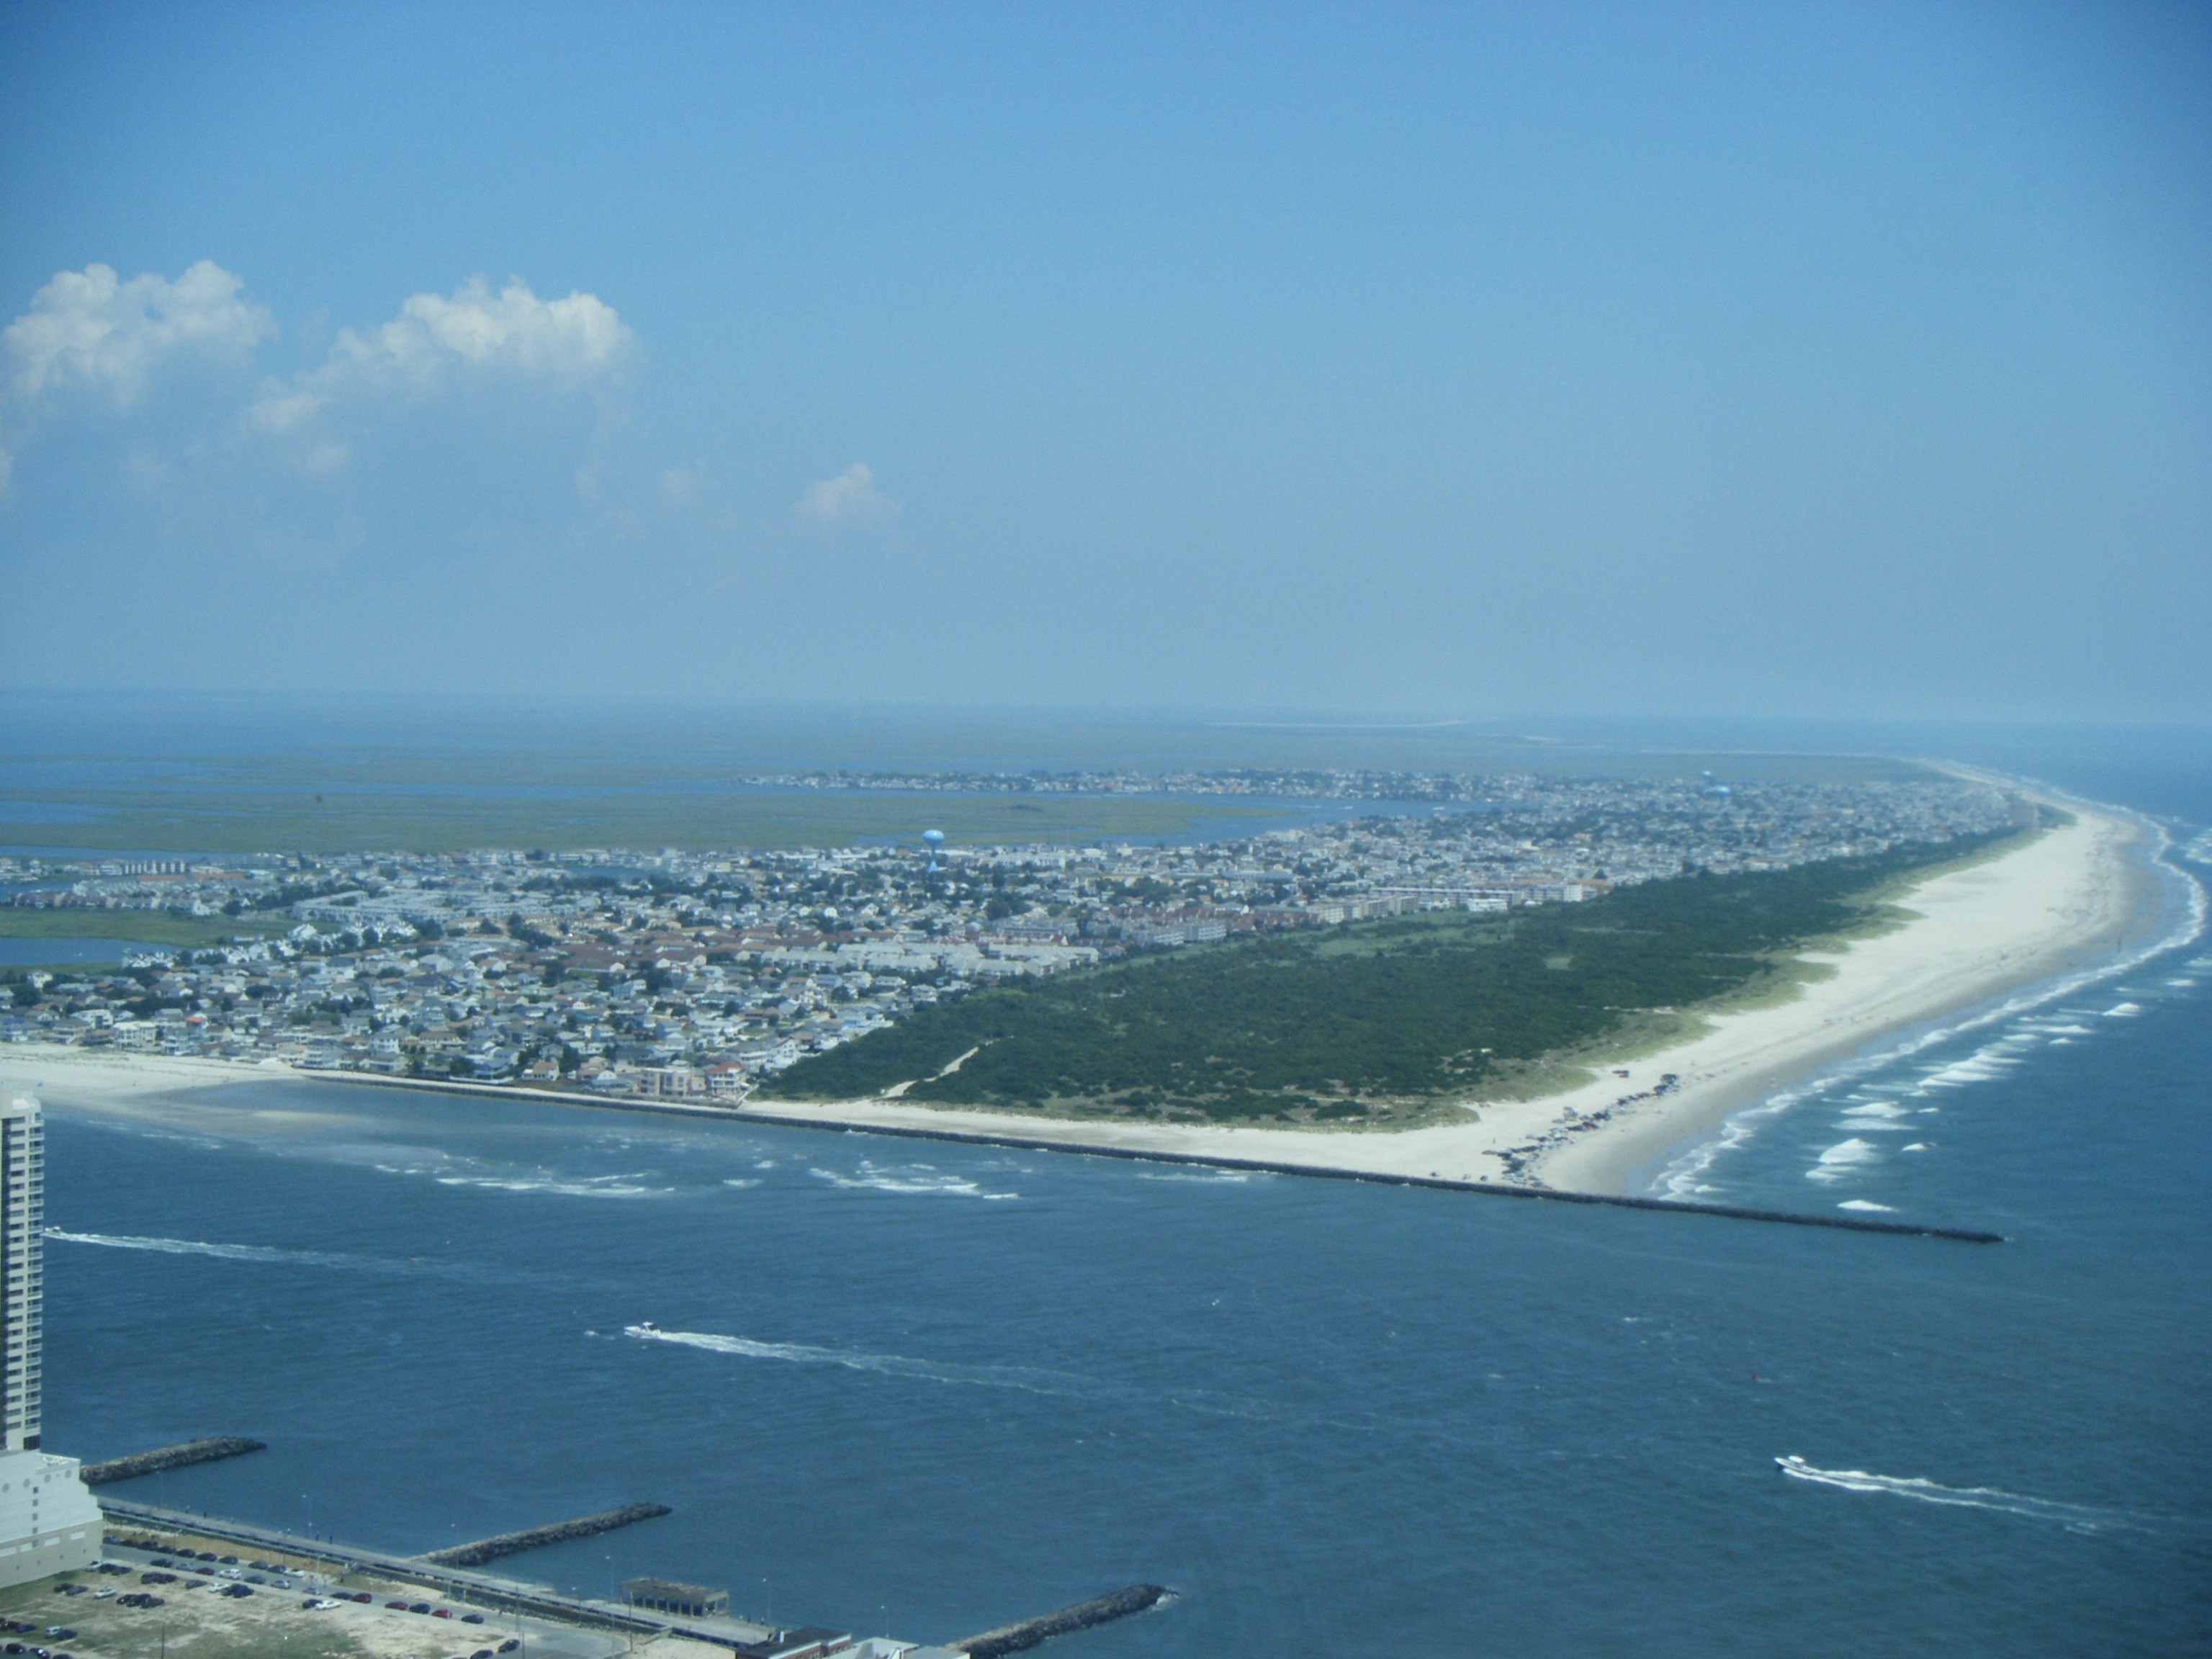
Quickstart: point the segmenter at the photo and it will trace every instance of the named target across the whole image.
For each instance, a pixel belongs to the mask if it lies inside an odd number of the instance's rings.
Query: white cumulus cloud
[[[542,301],[521,281],[513,278],[495,295],[482,278],[473,278],[447,297],[425,293],[408,297],[396,319],[365,334],[342,330],[325,366],[303,379],[312,390],[324,394],[355,385],[416,392],[435,391],[456,373],[486,369],[575,388],[600,380],[618,369],[635,344],[635,337],[613,308],[592,295],[577,292],[562,299]]]
[[[89,387],[127,405],[137,399],[164,362],[183,353],[243,361],[277,330],[268,308],[240,297],[241,281],[210,261],[201,260],[173,281],[148,273],[124,282],[110,266],[93,263],[83,270],[59,272],[34,295],[30,309],[0,332],[0,348],[7,358],[9,391],[23,404],[71,386]]]
[[[57,274],[0,334],[0,495],[32,433],[54,425],[67,404],[106,410],[108,424],[128,422],[133,453],[194,453],[199,465],[255,465],[270,459],[311,477],[332,477],[441,403],[489,442],[519,448],[577,441],[578,399],[588,398],[600,422],[614,418],[603,394],[635,352],[637,339],[612,307],[587,292],[543,300],[518,277],[496,289],[474,277],[447,295],[419,292],[405,299],[391,320],[365,330],[343,329],[325,356],[290,374],[250,379],[258,349],[279,332],[270,308],[243,296],[241,279],[204,259],[173,280],[150,273],[125,281],[105,264]],[[189,365],[234,369],[230,383],[194,385],[184,399],[159,395]],[[54,443],[115,441],[88,432],[53,437]]]
[[[381,402],[430,400],[465,376],[568,392],[596,387],[620,371],[636,347],[635,337],[611,307],[592,295],[577,292],[560,300],[540,300],[523,281],[512,278],[495,294],[480,276],[461,285],[450,297],[422,292],[405,299],[396,318],[366,332],[342,329],[325,362],[286,382],[271,381],[245,415],[247,427],[268,437],[298,434],[313,442],[307,429],[338,404],[365,413]],[[345,453],[325,443],[313,452],[319,458]],[[333,471],[337,464],[325,460],[315,471]]]
[[[881,523],[896,514],[899,507],[878,490],[871,468],[857,461],[841,474],[811,484],[795,509],[800,516],[823,526],[837,526]]]

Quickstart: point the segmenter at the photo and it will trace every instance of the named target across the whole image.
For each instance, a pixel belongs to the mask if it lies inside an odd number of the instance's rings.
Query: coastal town
[[[1372,811],[1232,839],[1182,845],[946,846],[927,832],[924,801],[910,842],[834,848],[634,853],[613,849],[207,855],[86,861],[0,858],[0,891],[15,909],[157,911],[198,921],[210,943],[126,950],[120,965],[11,969],[0,1005],[0,1038],[432,1078],[580,1088],[628,1097],[739,1101],[760,1076],[892,1024],[917,1008],[1015,976],[1049,975],[1139,952],[1203,945],[1259,930],[1321,927],[1423,910],[1509,911],[1696,872],[1771,870],[1990,832],[2014,822],[2015,805],[1996,788],[1944,776],[1852,784],[1430,776],[1363,773],[1083,777],[1091,787],[1393,804],[1387,816]],[[993,787],[1061,787],[1054,775],[996,777]],[[876,781],[836,774],[820,787],[875,787]]]

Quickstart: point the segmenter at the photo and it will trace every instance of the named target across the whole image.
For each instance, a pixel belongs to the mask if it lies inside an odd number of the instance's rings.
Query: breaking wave
[[[1136,1178],[1149,1181],[1191,1184],[1247,1184],[1256,1177],[1267,1178],[1263,1172],[1247,1172],[1224,1170],[1208,1171],[1179,1171],[1174,1172],[1136,1171]]]
[[[1815,1167],[1807,1171],[1807,1178],[1824,1182],[1841,1179],[1851,1167],[1878,1160],[1880,1155],[1872,1143],[1854,1138],[1827,1148],[1821,1155]]]
[[[444,1175],[433,1176],[438,1185],[517,1193],[545,1193],[565,1196],[607,1199],[659,1198],[673,1194],[675,1188],[638,1185],[634,1176],[586,1177],[578,1180],[564,1180],[552,1176],[523,1176]]]
[[[1972,1032],[2011,1023],[2016,1034],[1986,1045],[1966,1060],[1933,1066],[1910,1092],[1924,1096],[1931,1085],[1939,1089],[2001,1077],[2021,1060],[2017,1050],[2041,1039],[2063,1043],[2095,1030],[2079,1023],[2082,1018],[2134,1017],[2143,1010],[2128,1000],[2107,1010],[2067,1005],[2066,1001],[2203,938],[2212,913],[2212,898],[2203,883],[2162,858],[2173,843],[2164,828],[2154,823],[2153,860],[2185,883],[2185,912],[2170,933],[2120,958],[2021,991],[1972,1018],[1918,1033],[1896,1045],[1840,1065],[1729,1116],[1716,1135],[1681,1151],[1653,1180],[1649,1190],[1659,1197],[1693,1200],[1712,1197],[1723,1190],[1706,1180],[1721,1158],[1753,1140],[1765,1121],[1805,1103],[1860,1085],[1871,1075]],[[2212,963],[2212,957],[2192,957],[2190,967]]]
[[[877,1191],[903,1194],[951,1195],[995,1200],[1018,1200],[1018,1192],[990,1192],[965,1176],[940,1173],[930,1165],[917,1164],[894,1170],[881,1170],[864,1159],[854,1174],[846,1175],[815,1167],[809,1173],[838,1188]]]

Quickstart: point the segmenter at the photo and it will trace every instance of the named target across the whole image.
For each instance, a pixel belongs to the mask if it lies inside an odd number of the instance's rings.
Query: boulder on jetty
[[[1173,1594],[1164,1587],[1140,1583],[1045,1615],[995,1629],[945,1645],[965,1653],[972,1659],[994,1659],[1029,1649],[1050,1638],[1151,1609]]]
[[[506,1534],[426,1553],[416,1559],[431,1565],[466,1567],[479,1565],[503,1557],[554,1544],[594,1535],[672,1513],[668,1506],[653,1504],[634,1504],[571,1521]]]
[[[108,1484],[174,1468],[198,1464],[265,1449],[265,1442],[234,1437],[216,1437],[193,1440],[186,1443],[82,1466],[80,1477],[88,1486]]]

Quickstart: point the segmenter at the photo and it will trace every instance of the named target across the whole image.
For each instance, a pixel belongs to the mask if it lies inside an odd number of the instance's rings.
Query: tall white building
[[[10,1453],[38,1449],[40,1436],[41,1388],[44,1153],[42,1113],[36,1099],[18,1095],[0,1115],[0,1431],[5,1431],[0,1449]]]
[[[102,1540],[101,1511],[80,1478],[78,1461],[40,1451],[42,1376],[44,1152],[42,1111],[35,1098],[17,1096],[0,1113],[0,1428],[4,1428],[4,1449],[0,1449],[0,1588],[89,1566],[100,1558]]]

